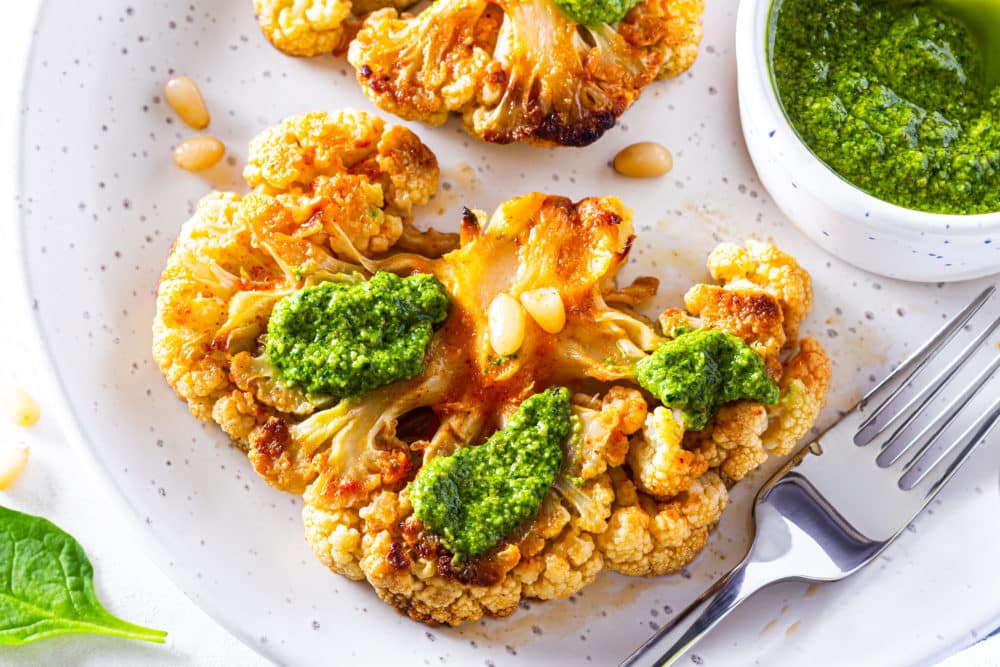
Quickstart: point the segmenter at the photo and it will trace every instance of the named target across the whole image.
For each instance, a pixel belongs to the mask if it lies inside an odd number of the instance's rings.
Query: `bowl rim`
[[[902,229],[910,231],[958,236],[976,236],[1000,234],[1000,211],[968,215],[937,213],[907,208],[881,199],[863,190],[843,177],[817,156],[805,143],[785,113],[772,78],[768,54],[769,25],[772,8],[782,0],[740,0],[736,28],[736,52],[738,76],[742,84],[745,79],[752,78],[751,86],[740,85],[740,105],[744,105],[744,93],[752,94],[756,103],[752,111],[766,113],[770,128],[769,139],[780,142],[783,158],[792,160],[802,167],[801,173],[805,176],[795,183],[795,187],[802,187],[842,214],[852,218],[861,218],[874,229]]]

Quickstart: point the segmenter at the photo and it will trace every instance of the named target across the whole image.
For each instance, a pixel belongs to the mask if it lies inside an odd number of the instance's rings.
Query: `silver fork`
[[[762,487],[753,504],[754,539],[744,559],[691,605],[621,663],[621,667],[659,667],[672,664],[741,602],[770,584],[789,580],[823,582],[842,580],[874,560],[927,505],[1000,421],[1000,395],[955,438],[943,437],[1000,366],[1000,349],[945,407],[932,413],[930,408],[973,356],[986,350],[983,344],[1000,325],[999,316],[984,327],[951,359],[944,355],[957,335],[992,297],[997,288],[989,287],[958,314],[928,342],[868,394],[854,408],[816,440],[802,448]],[[920,417],[931,417],[915,436],[904,438]],[[943,362],[943,368],[932,374],[931,362]]]

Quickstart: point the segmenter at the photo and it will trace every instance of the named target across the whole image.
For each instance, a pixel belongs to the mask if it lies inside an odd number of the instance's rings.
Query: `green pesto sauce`
[[[368,281],[346,282],[325,282],[301,290],[277,303],[268,322],[265,350],[281,381],[315,396],[356,397],[397,380],[415,377],[423,370],[425,353],[433,333],[433,326],[446,320],[450,304],[449,296],[436,277],[423,274],[402,278],[390,273],[378,272]]]
[[[940,213],[973,214],[1000,211],[1000,88],[986,89],[982,54],[966,25],[937,8],[922,2],[874,0],[782,0],[778,7],[771,56],[775,85],[790,121],[815,154],[846,179],[879,198],[909,208]]]
[[[640,385],[667,406],[681,409],[687,429],[701,430],[721,405],[737,400],[748,399],[767,404],[775,404],[779,397],[779,388],[768,376],[763,359],[741,339],[729,333],[715,330],[689,330],[666,342],[637,364],[636,378]]]
[[[423,467],[409,487],[410,499],[416,515],[453,553],[462,557],[474,557],[484,553],[521,525],[536,515],[558,472],[563,458],[562,444],[571,430],[570,394],[566,388],[554,388],[527,398],[503,427],[480,446],[462,448],[452,455],[435,457]]]
[[[602,24],[614,24],[621,21],[632,7],[638,4],[639,0],[553,0],[574,22],[590,27],[596,27]]]

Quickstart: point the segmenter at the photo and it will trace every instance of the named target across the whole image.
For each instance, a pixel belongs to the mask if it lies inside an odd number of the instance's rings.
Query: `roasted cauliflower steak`
[[[702,35],[701,18],[705,0],[641,0],[617,23],[579,24],[553,0],[436,0],[417,15],[399,12],[414,3],[409,0],[253,0],[262,31],[275,47],[290,55],[307,56],[346,51],[362,88],[377,106],[402,118],[440,125],[452,112],[460,115],[467,132],[485,141],[504,144],[521,141],[544,145],[584,146],[593,142],[611,128],[652,80],[677,76],[693,65]]]
[[[460,114],[466,131],[483,140],[502,144],[520,141],[546,145],[584,146],[598,139],[639,96],[644,87],[657,78],[676,76],[693,65],[701,37],[702,0],[644,0],[631,9],[620,23],[585,26],[576,22],[552,0],[438,0],[415,17],[387,7],[368,16],[348,50],[348,57],[366,94],[382,109],[411,120],[441,125],[451,112]]]
[[[153,355],[170,384],[198,418],[218,423],[270,485],[303,496],[306,540],[321,562],[340,575],[369,582],[379,597],[417,621],[451,625],[514,613],[522,599],[562,599],[582,589],[605,569],[639,577],[676,573],[699,554],[728,502],[728,488],[770,457],[787,454],[815,423],[829,390],[830,364],[818,341],[797,336],[812,299],[808,274],[790,257],[767,243],[722,244],[708,258],[715,284],[696,285],[687,292],[684,309],[671,309],[652,322],[636,311],[656,292],[657,280],[646,277],[624,286],[616,280],[635,240],[631,212],[615,197],[594,197],[576,201],[536,192],[505,202],[491,215],[466,209],[457,235],[418,232],[409,224],[411,211],[434,194],[438,173],[435,157],[413,134],[364,113],[297,115],[255,138],[245,174],[250,194],[213,193],[202,200],[172,249],[158,290]],[[267,355],[268,322],[278,302],[313,286],[340,281],[362,281],[383,271],[402,277],[432,275],[451,299],[447,318],[432,330],[420,372],[352,397],[315,396],[285,383]],[[560,470],[533,517],[477,556],[456,555],[416,514],[410,485],[429,462],[484,443],[503,428],[525,399],[556,386],[566,388],[572,428],[564,443]],[[684,414],[658,401],[637,383],[635,365],[668,342],[696,328],[736,335],[774,386],[778,401],[767,405],[744,399],[722,405],[701,430],[689,430]],[[543,327],[528,315],[517,352],[498,356],[494,348],[490,306],[503,295],[515,299],[541,290],[557,293],[565,315],[560,327]]]

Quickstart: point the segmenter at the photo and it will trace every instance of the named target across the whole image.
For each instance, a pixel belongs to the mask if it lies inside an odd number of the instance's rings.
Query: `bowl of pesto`
[[[762,182],[783,212],[810,238],[845,261],[878,274],[911,281],[956,281],[1000,273],[1000,45],[992,46],[993,34],[959,9],[961,0],[743,0],[740,4],[736,33],[740,112],[747,147]]]

